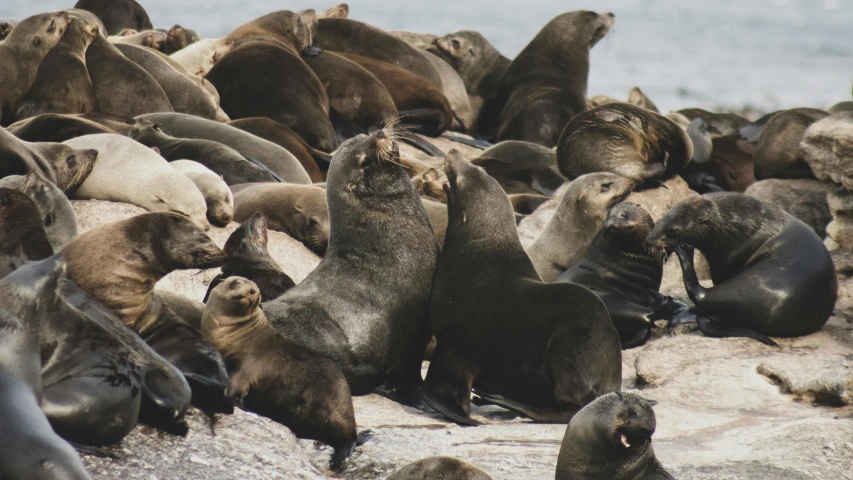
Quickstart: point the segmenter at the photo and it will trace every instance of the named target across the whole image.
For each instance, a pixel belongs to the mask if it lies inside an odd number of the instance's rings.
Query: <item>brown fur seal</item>
[[[256,184],[234,189],[235,221],[244,222],[257,213],[263,214],[270,228],[287,234],[321,256],[325,255],[329,241],[329,213],[325,190],[316,186],[280,184]]]
[[[171,58],[179,63],[192,73],[196,75],[203,76],[207,74],[214,65],[218,61],[234,48],[234,39],[223,38],[221,39],[204,39],[170,55]]]
[[[138,31],[147,30],[151,30],[153,27],[147,13],[142,6],[133,0],[80,0],[75,4],[74,8],[86,10],[91,12],[98,16],[104,23],[106,30],[104,34],[114,35],[126,28],[134,29]]]
[[[738,132],[751,123],[747,119],[739,115],[731,113],[721,113],[711,112],[698,108],[690,108],[677,111],[692,121],[697,118],[701,119],[711,127],[713,134],[722,136],[730,135]]]
[[[252,281],[258,286],[262,301],[270,301],[279,297],[295,285],[294,281],[287,275],[270,255],[267,249],[267,223],[262,213],[256,213],[246,221],[230,235],[223,249],[226,255],[225,265],[222,266],[222,273],[212,280],[204,299],[205,303],[212,290],[227,278],[234,277],[242,277]]]
[[[763,128],[757,146],[757,151],[755,157],[755,179],[760,180],[771,178],[815,178],[813,173],[798,147],[810,125],[828,116],[827,112],[809,108],[798,108],[778,113],[768,120]]]
[[[197,162],[189,160],[180,160],[169,163],[173,168],[191,180],[198,188],[205,200],[207,207],[206,217],[212,225],[225,228],[233,218],[234,209],[232,192],[221,177]]]
[[[650,98],[645,95],[640,88],[635,86],[630,91],[627,101],[623,102],[614,98],[602,95],[598,95],[589,99],[588,102],[589,109],[595,108],[604,105],[614,103],[627,103],[656,113],[660,113],[659,109],[655,105]],[[690,122],[688,118],[680,114],[674,114],[678,115],[684,119],[686,124]],[[667,114],[667,118],[673,119],[668,116],[673,114]]]
[[[443,246],[446,234],[448,220],[446,204],[428,198],[422,197],[422,203],[429,219],[439,245],[439,246]]]
[[[444,180],[443,173],[433,168],[430,168],[411,180],[413,186],[419,195],[430,198],[444,204],[448,203],[446,193],[443,189]]]
[[[415,48],[403,41],[375,27],[351,19],[331,18],[322,18],[317,21],[318,29],[314,39],[313,45],[321,49],[367,57],[402,68],[425,80],[434,86],[441,88],[441,81],[440,76],[428,59]]]
[[[540,206],[551,198],[543,195],[533,194],[509,194],[508,196],[513,206],[514,211],[518,214],[527,215],[532,214]]]
[[[584,174],[603,171],[614,173],[631,180],[638,185],[653,183],[667,179],[677,174],[693,158],[693,145],[687,133],[666,117],[635,106],[623,103],[614,103],[601,106],[578,115],[566,124],[557,147],[557,157],[560,170],[567,178],[575,178]]]
[[[324,182],[325,178],[323,171],[327,169],[330,156],[311,147],[295,132],[288,127],[268,118],[254,117],[227,122],[229,125],[281,146],[293,155],[303,167],[313,183]],[[321,168],[321,164],[326,168]]]
[[[438,247],[426,213],[406,174],[398,164],[399,149],[388,131],[380,130],[372,135],[356,137],[344,143],[332,159],[327,185],[331,229],[329,245],[325,256],[315,270],[298,285],[274,301],[264,303],[263,308],[274,327],[285,336],[333,359],[346,376],[353,394],[363,395],[384,384],[402,389],[416,388],[421,382],[420,370],[425,350],[430,338],[426,315]]]
[[[220,351],[228,366],[228,372],[232,380],[228,395],[240,406],[281,423],[291,429],[297,437],[319,440],[335,448],[331,463],[333,469],[338,470],[353,451],[357,443],[361,444],[373,435],[368,431],[358,435],[350,391],[345,378],[331,360],[300,345],[283,336],[272,327],[260,307],[261,297],[257,285],[241,277],[230,277],[212,291],[202,318],[202,332]]]
[[[497,179],[508,193],[515,193],[528,194],[536,193],[551,196],[567,179],[558,171],[556,153],[550,149],[528,142],[510,140],[498,143],[482,152],[472,163],[485,168],[490,175]]]
[[[552,19],[522,51],[507,68],[500,85],[500,92],[493,106],[486,106],[482,114],[500,115],[499,124],[492,127],[498,141],[511,139],[528,141],[548,147],[555,146],[566,123],[576,115],[586,110],[586,97],[589,66],[589,51],[611,29],[615,16],[611,13],[602,14],[586,11],[577,11],[562,14]]]
[[[346,4],[340,4],[323,11],[317,15],[317,19],[324,18],[348,18],[349,12],[349,6]]]
[[[141,119],[133,126],[128,135],[132,139],[146,146],[158,149],[161,156],[167,160],[174,161],[185,159],[200,163],[215,173],[222,176],[226,184],[231,185],[250,182],[279,182],[279,177],[273,172],[248,160],[239,152],[221,143],[215,141],[190,138],[175,138],[164,133],[160,126],[149,120]],[[282,158],[280,163],[288,165],[287,158]],[[294,168],[297,173],[302,173]]]
[[[233,119],[253,117],[268,117],[293,129],[311,146],[330,153],[339,145],[329,116],[329,99],[320,80],[300,57],[279,44],[264,40],[255,40],[244,43],[230,52],[212,68],[205,77],[217,88],[221,98],[220,103],[224,111]],[[242,75],[247,71],[254,71],[256,75]]]
[[[807,226],[780,208],[739,193],[714,193],[691,198],[680,203],[667,212],[648,236],[647,242],[655,246],[672,248],[679,256],[687,291],[695,306],[692,310],[697,316],[700,330],[707,335],[718,337],[738,336],[753,338],[770,345],[776,344],[766,336],[797,337],[818,331],[828,320],[836,303],[837,283],[832,260],[820,238]],[[714,286],[708,289],[699,284],[693,265],[693,248],[699,249],[708,261]]]
[[[764,202],[778,206],[800,220],[807,225],[821,238],[826,238],[826,227],[833,218],[829,208],[827,197],[830,192],[837,190],[837,186],[829,182],[807,179],[768,179],[751,184],[743,193]]]
[[[0,71],[0,125],[6,126],[12,123],[15,111],[20,101],[29,90],[36,78],[39,65],[51,49],[57,44],[64,33],[69,17],[65,12],[54,12],[32,16],[22,20],[0,45],[0,63],[3,67]]]
[[[31,171],[36,171],[52,182],[64,192],[71,194],[81,185],[90,174],[98,156],[98,151],[93,149],[76,149],[62,143],[42,142],[27,142],[20,140],[3,128],[0,128],[0,156],[3,160],[0,164],[0,178],[11,175],[25,175]]]
[[[85,53],[89,45],[99,35],[98,26],[85,23],[77,18],[72,18],[59,42],[45,57],[39,67],[34,83],[18,108],[15,115],[18,121],[45,113],[65,113],[69,114],[93,112],[96,105],[94,90],[86,68]]]
[[[405,466],[393,473],[387,480],[435,480],[439,479],[444,480],[493,480],[490,476],[474,465],[453,457],[430,457],[412,463]]]
[[[253,163],[272,172],[285,182],[299,184],[311,184],[311,179],[295,157],[282,147],[257,136],[225,124],[178,113],[142,115],[138,120],[148,120],[157,125],[166,135],[183,139],[195,139],[213,141],[231,148]],[[182,157],[197,161],[218,172],[218,170],[203,160],[205,159]],[[275,180],[247,180],[251,182],[257,181],[268,182]]]
[[[38,208],[28,196],[16,190],[0,187],[0,275],[3,278],[29,261],[41,260],[53,255],[53,249],[47,238],[47,235],[40,221]]]
[[[12,20],[5,19],[0,21],[0,41],[5,40],[18,23]]]
[[[559,282],[572,283],[586,287],[601,298],[607,307],[612,321],[619,334],[624,349],[640,346],[649,339],[654,320],[663,319],[670,321],[670,325],[692,321],[694,317],[687,312],[687,306],[659,293],[665,257],[663,250],[646,244],[645,239],[655,225],[651,217],[640,205],[624,202],[616,205],[612,208],[601,229],[578,261],[558,278]]]
[[[312,44],[314,33],[316,16],[313,10],[307,10],[299,13],[286,10],[280,10],[262,16],[242,25],[227,35],[227,38],[235,40],[249,40],[255,38],[262,39],[274,42],[285,48],[297,56],[308,46]]]
[[[675,480],[664,469],[656,457],[650,441],[656,429],[656,417],[649,402],[634,394],[611,393],[602,396],[582,409],[569,423],[561,447],[556,470],[556,480]]]
[[[454,119],[450,128],[453,130],[468,133],[475,133],[476,129],[476,117],[467,92],[465,84],[461,77],[447,61],[428,51],[422,51],[422,53],[430,62],[440,75],[442,91],[450,106],[453,114]]]
[[[31,172],[24,176],[11,176],[0,179],[0,187],[11,188],[27,195],[34,203],[38,210],[39,218],[54,252],[58,252],[66,244],[78,234],[78,223],[76,214],[68,198],[57,186],[36,172]]]
[[[124,55],[104,37],[100,36],[92,42],[86,52],[86,64],[95,92],[97,108],[98,112],[117,114],[131,117],[154,112],[174,112],[173,108],[166,93],[154,77]]]
[[[424,399],[429,406],[459,424],[478,424],[470,418],[470,397],[472,389],[481,398],[540,422],[566,423],[577,411],[600,395],[621,389],[621,350],[618,335],[601,300],[586,288],[570,284],[545,284],[540,281],[533,265],[521,246],[511,205],[498,183],[455,151],[451,151],[446,158],[449,185],[448,204],[449,221],[446,239],[437,264],[429,310],[430,320],[437,342],[424,385]]]
[[[79,136],[102,133],[119,133],[111,129],[95,122],[80,117],[62,114],[48,113],[14,123],[7,129],[15,136],[25,141],[32,142],[63,142]]]
[[[154,285],[164,276],[177,269],[210,268],[221,265],[226,255],[208,237],[185,218],[175,214],[158,212],[139,215],[129,219],[99,226],[78,237],[63,249],[62,253],[68,264],[68,277],[78,286],[113,312],[159,354],[184,373],[193,391],[193,401],[195,405],[227,412],[230,406],[224,397],[228,384],[228,378],[223,361],[214,347],[201,336],[200,332],[180,320],[160,298],[153,294]],[[105,267],[122,273],[120,277],[104,273]]]
[[[613,206],[623,200],[631,193],[632,185],[629,180],[610,173],[601,172],[582,176],[574,180],[566,190],[554,215],[543,232],[527,250],[529,256],[542,280],[546,282],[553,282],[564,271],[573,265],[591,243]]]

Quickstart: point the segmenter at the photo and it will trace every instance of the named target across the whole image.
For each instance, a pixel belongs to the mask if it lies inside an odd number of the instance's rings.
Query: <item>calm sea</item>
[[[515,56],[550,18],[567,10],[584,9],[616,13],[615,27],[592,51],[589,95],[604,94],[624,99],[632,85],[640,86],[664,111],[694,106],[707,108],[752,106],[759,110],[805,106],[824,108],[840,100],[850,100],[853,77],[853,0],[720,0],[701,2],[678,0],[535,0],[517,1],[483,0],[350,0],[351,17],[384,28],[443,34],[464,29],[479,30],[508,57]],[[248,20],[277,9],[323,9],[333,5],[333,0],[323,3],[301,0],[140,0],[157,28],[167,28],[176,23],[194,29],[206,37],[219,37]],[[0,0],[0,18],[20,19],[34,13],[73,6],[75,0]]]

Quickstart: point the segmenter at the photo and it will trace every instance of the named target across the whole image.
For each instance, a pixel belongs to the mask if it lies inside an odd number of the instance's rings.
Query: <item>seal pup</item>
[[[585,407],[570,421],[561,445],[556,471],[556,480],[674,480],[657,459],[651,444],[656,427],[655,414],[649,402],[636,394],[610,393],[600,397]]]
[[[805,178],[814,179],[815,177],[799,146],[808,128],[816,122],[829,116],[827,112],[820,110],[808,108],[797,108],[778,113],[768,120],[761,131],[755,156],[755,179],[760,180],[772,178],[781,178],[786,179]]]
[[[313,183],[320,183],[325,182],[325,176],[331,156],[309,146],[298,134],[288,127],[268,118],[260,117],[254,117],[227,122],[229,125],[276,144],[280,146],[295,156],[306,172]]]
[[[498,95],[493,106],[486,106],[480,115],[499,115],[499,123],[490,128],[497,133],[486,137],[499,140],[522,140],[540,144],[549,148],[556,145],[563,129],[571,118],[586,110],[586,98],[589,67],[589,50],[606,35],[614,23],[613,13],[600,14],[588,11],[577,11],[561,14],[550,21],[510,64],[502,79]]]
[[[228,395],[240,406],[287,426],[298,437],[318,440],[334,448],[331,464],[333,470],[339,470],[358,444],[362,444],[373,435],[369,430],[358,435],[350,390],[345,377],[331,360],[300,345],[283,336],[272,327],[260,307],[261,295],[256,283],[241,277],[230,277],[212,290],[202,316],[202,332],[218,349],[226,362],[231,382]]]
[[[0,278],[5,277],[26,263],[32,261],[44,259],[50,257],[54,252],[40,221],[38,208],[32,200],[22,192],[8,188],[0,187]]]
[[[155,124],[166,135],[183,139],[207,140],[220,143],[238,152],[253,163],[275,173],[283,182],[298,184],[311,184],[311,179],[295,157],[285,149],[269,141],[234,127],[217,122],[179,113],[162,113],[142,116],[136,120],[148,120]],[[171,158],[172,160],[187,159],[194,160],[221,174],[226,175],[201,159],[184,156],[180,158]],[[253,182],[259,181],[268,182],[277,180],[247,180]],[[243,182],[226,181],[229,185]]]
[[[679,257],[686,287],[701,331],[708,336],[721,337],[737,336],[753,338],[769,345],[777,345],[766,336],[790,337],[803,336],[819,330],[828,320],[834,308],[837,296],[837,283],[832,260],[822,241],[808,226],[776,206],[762,202],[745,194],[727,192],[707,194],[682,201],[663,216],[646,239],[652,246],[672,248]],[[699,249],[708,261],[714,286],[708,289],[699,284],[693,263],[693,248]]]
[[[183,216],[171,213],[156,212],[139,215],[125,220],[99,226],[78,237],[63,249],[62,254],[68,263],[68,277],[89,295],[113,312],[155,351],[181,371],[192,388],[194,405],[228,413],[233,408],[224,398],[228,383],[228,378],[222,358],[213,346],[203,338],[198,330],[183,322],[154,292],[155,283],[174,270],[199,268],[204,269],[222,265],[226,256],[210,238]],[[117,272],[121,272],[121,282],[116,283]],[[105,265],[114,273],[104,272]]]
[[[53,12],[31,16],[21,21],[0,45],[0,64],[4,66],[0,71],[0,125],[6,126],[12,123],[18,104],[31,87],[36,78],[39,65],[52,48],[58,43],[64,32],[69,20],[68,14],[63,12]]]
[[[114,35],[127,28],[133,29],[139,31],[153,29],[153,26],[144,8],[134,0],[80,0],[75,4],[74,8],[89,11],[98,16],[103,22],[106,28],[104,35]]]
[[[189,160],[177,160],[169,163],[174,169],[191,180],[198,188],[205,200],[207,207],[206,216],[211,225],[225,228],[231,221],[234,214],[234,204],[232,192],[221,177],[199,163]]]
[[[406,395],[421,384],[421,363],[431,336],[426,318],[438,245],[421,202],[399,162],[399,149],[389,129],[383,129],[369,136],[359,136],[345,142],[333,157],[328,176],[327,191],[330,219],[330,236],[328,248],[321,262],[306,279],[277,299],[263,304],[263,309],[273,326],[286,337],[332,359],[344,373],[354,395],[365,395],[384,383]]]
[[[76,18],[71,18],[59,42],[44,58],[39,66],[33,85],[15,112],[15,116],[18,121],[45,113],[86,113],[95,111],[96,101],[93,87],[86,68],[85,53],[92,41],[100,34],[97,25],[87,24]]]
[[[76,214],[69,200],[63,192],[54,184],[35,172],[31,172],[25,176],[11,176],[0,179],[0,187],[10,188],[21,192],[28,196],[34,203],[38,210],[38,214],[48,240],[54,252],[58,252],[66,244],[78,234],[78,222]]]
[[[472,389],[483,399],[540,422],[565,423],[586,404],[602,394],[619,390],[621,385],[621,345],[605,306],[595,294],[576,284],[543,284],[520,244],[512,206],[498,183],[482,169],[473,165],[453,149],[446,157],[449,222],[444,246],[438,259],[429,309],[429,317],[437,342],[424,384],[423,399],[430,407],[459,424],[474,425],[479,423],[470,418],[470,397]]]
[[[88,119],[72,115],[50,113],[46,113],[25,120],[19,121],[9,126],[8,131],[20,139],[29,142],[63,142],[79,136],[102,133],[119,133],[110,128]]]
[[[294,281],[286,274],[268,252],[267,246],[268,240],[267,223],[264,216],[259,212],[253,215],[229,236],[223,249],[226,255],[226,260],[221,273],[212,280],[204,299],[205,303],[214,288],[226,279],[232,277],[242,277],[255,283],[259,289],[262,301],[270,301],[279,297],[295,285]]]
[[[409,464],[394,472],[387,480],[427,480],[431,479],[452,480],[491,480],[493,478],[477,467],[471,464],[457,458],[441,456],[436,456],[423,459]]]
[[[0,41],[5,40],[18,23],[13,20],[5,19],[0,21]]]
[[[99,134],[79,137],[64,143],[75,148],[93,147],[99,149],[99,158],[91,173],[71,197],[75,199],[94,199],[121,202],[136,205],[151,211],[165,211],[182,215],[191,221],[202,231],[210,230],[210,224],[206,217],[207,206],[203,195],[190,179],[182,175],[161,157],[151,150],[127,137],[109,134]]]
[[[234,220],[242,223],[257,213],[261,213],[266,219],[269,228],[285,233],[300,242],[320,256],[325,255],[329,243],[330,233],[329,209],[326,197],[327,193],[324,189],[315,186],[280,184],[250,184],[234,188]]]
[[[645,239],[655,225],[649,213],[640,206],[623,201],[612,208],[602,227],[580,259],[558,278],[558,282],[572,283],[586,287],[598,296],[607,306],[611,320],[619,334],[623,349],[633,348],[642,345],[649,339],[654,320],[665,319],[672,325],[689,322],[695,318],[687,312],[687,305],[659,293],[665,258],[664,250],[645,244]]]
[[[632,191],[632,181],[611,173],[602,172],[584,175],[574,180],[567,188],[554,215],[542,233],[528,249],[527,253],[543,282],[553,282],[560,274],[573,265],[588,247],[600,229],[612,207],[626,198]]]
[[[693,145],[687,133],[666,117],[626,103],[612,103],[578,114],[566,124],[557,144],[557,159],[560,171],[568,178],[575,178],[584,174],[603,171],[614,173],[631,180],[637,185],[647,185],[667,179],[677,174],[689,163],[693,156]]]

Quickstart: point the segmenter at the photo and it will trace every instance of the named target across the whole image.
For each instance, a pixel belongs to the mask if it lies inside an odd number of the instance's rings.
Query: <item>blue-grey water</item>
[[[508,57],[514,57],[550,18],[565,11],[584,9],[616,13],[615,28],[592,50],[589,95],[604,94],[624,99],[632,86],[640,86],[664,111],[694,106],[706,108],[753,106],[760,110],[806,106],[825,108],[841,100],[850,100],[853,77],[853,0],[721,0],[697,2],[681,0],[542,0],[513,1],[485,0],[350,0],[350,17],[383,28],[443,34],[464,29],[479,30]],[[323,2],[300,0],[140,0],[157,28],[167,28],[176,23],[195,30],[206,37],[221,37],[248,20],[278,9],[300,10],[312,7],[318,11],[333,5],[334,0]],[[34,13],[73,6],[75,0],[0,0],[0,18],[20,19]]]

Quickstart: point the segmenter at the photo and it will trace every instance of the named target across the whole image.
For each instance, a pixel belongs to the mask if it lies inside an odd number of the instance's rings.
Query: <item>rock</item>
[[[826,238],[825,243],[829,249],[835,246],[846,249],[853,249],[853,193],[845,189],[839,189],[829,193],[827,197],[828,204],[832,217],[832,221],[826,226]]]
[[[823,239],[826,235],[826,226],[832,219],[827,200],[827,194],[837,189],[836,185],[830,182],[808,179],[770,179],[757,182],[748,187],[744,193],[760,200],[780,207],[809,226]]]
[[[818,179],[830,181],[841,185],[848,189],[853,188],[853,112],[841,112],[833,114],[814,123],[807,129],[799,146],[800,153]]]
[[[841,317],[844,321],[838,324],[848,330],[853,331],[853,251],[844,249],[831,250],[831,255],[835,266],[838,285],[838,297],[836,302],[834,315]]]
[[[835,407],[850,405],[853,398],[853,360],[840,355],[822,355],[818,356],[806,354],[797,356],[775,357],[760,363],[756,370],[779,386],[783,393],[792,395],[796,401],[808,404]]]

